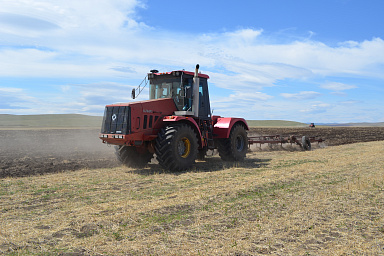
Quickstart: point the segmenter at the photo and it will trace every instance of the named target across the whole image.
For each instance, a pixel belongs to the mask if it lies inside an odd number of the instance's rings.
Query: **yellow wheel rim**
[[[182,158],[187,158],[189,156],[191,149],[191,143],[189,139],[185,137],[183,138],[182,138],[178,145],[178,149],[179,153]]]

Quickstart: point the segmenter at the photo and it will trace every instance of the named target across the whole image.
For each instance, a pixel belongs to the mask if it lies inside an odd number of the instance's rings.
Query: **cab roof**
[[[176,71],[166,72],[149,73],[147,74],[152,74],[154,76],[169,75],[180,76],[182,72],[183,73],[189,75],[194,76],[194,72],[182,70],[174,70]],[[206,74],[199,73],[198,75],[199,77],[209,79],[209,76]]]

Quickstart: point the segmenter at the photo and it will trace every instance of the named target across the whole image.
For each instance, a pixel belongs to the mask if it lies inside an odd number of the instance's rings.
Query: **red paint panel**
[[[215,116],[213,118],[215,122],[213,130],[214,135],[215,133],[215,138],[228,138],[231,130],[234,125],[238,123],[244,125],[246,130],[249,130],[248,126],[244,118],[226,118]]]

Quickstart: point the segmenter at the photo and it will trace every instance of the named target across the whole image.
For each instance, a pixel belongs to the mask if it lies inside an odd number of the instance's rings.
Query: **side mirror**
[[[192,90],[191,86],[187,86],[186,88],[185,86],[185,97],[188,98],[192,98]]]
[[[131,95],[132,99],[135,99],[135,89],[132,89],[132,91]]]

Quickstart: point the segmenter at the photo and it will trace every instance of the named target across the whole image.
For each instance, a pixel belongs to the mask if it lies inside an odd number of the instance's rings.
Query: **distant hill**
[[[89,127],[96,128],[100,128],[102,121],[102,117],[98,116],[91,116],[76,114],[57,114],[35,115],[10,115],[0,114],[0,128],[64,128],[85,128]]]
[[[69,128],[85,128],[89,127],[100,128],[102,123],[102,116],[91,116],[76,114],[56,114],[34,115],[14,115],[0,114],[0,128]],[[247,120],[249,127],[302,127],[309,126],[306,124],[292,121],[276,120]]]
[[[92,116],[77,114],[57,114],[35,115],[14,115],[0,114],[0,129],[15,128],[21,129],[34,128],[100,128],[101,126],[103,117],[99,116]],[[247,120],[248,125],[251,127],[308,127],[308,124],[293,121],[275,120]],[[336,124],[327,124],[315,123],[315,125],[328,126],[373,127],[384,127],[384,122],[379,123],[358,123]]]

